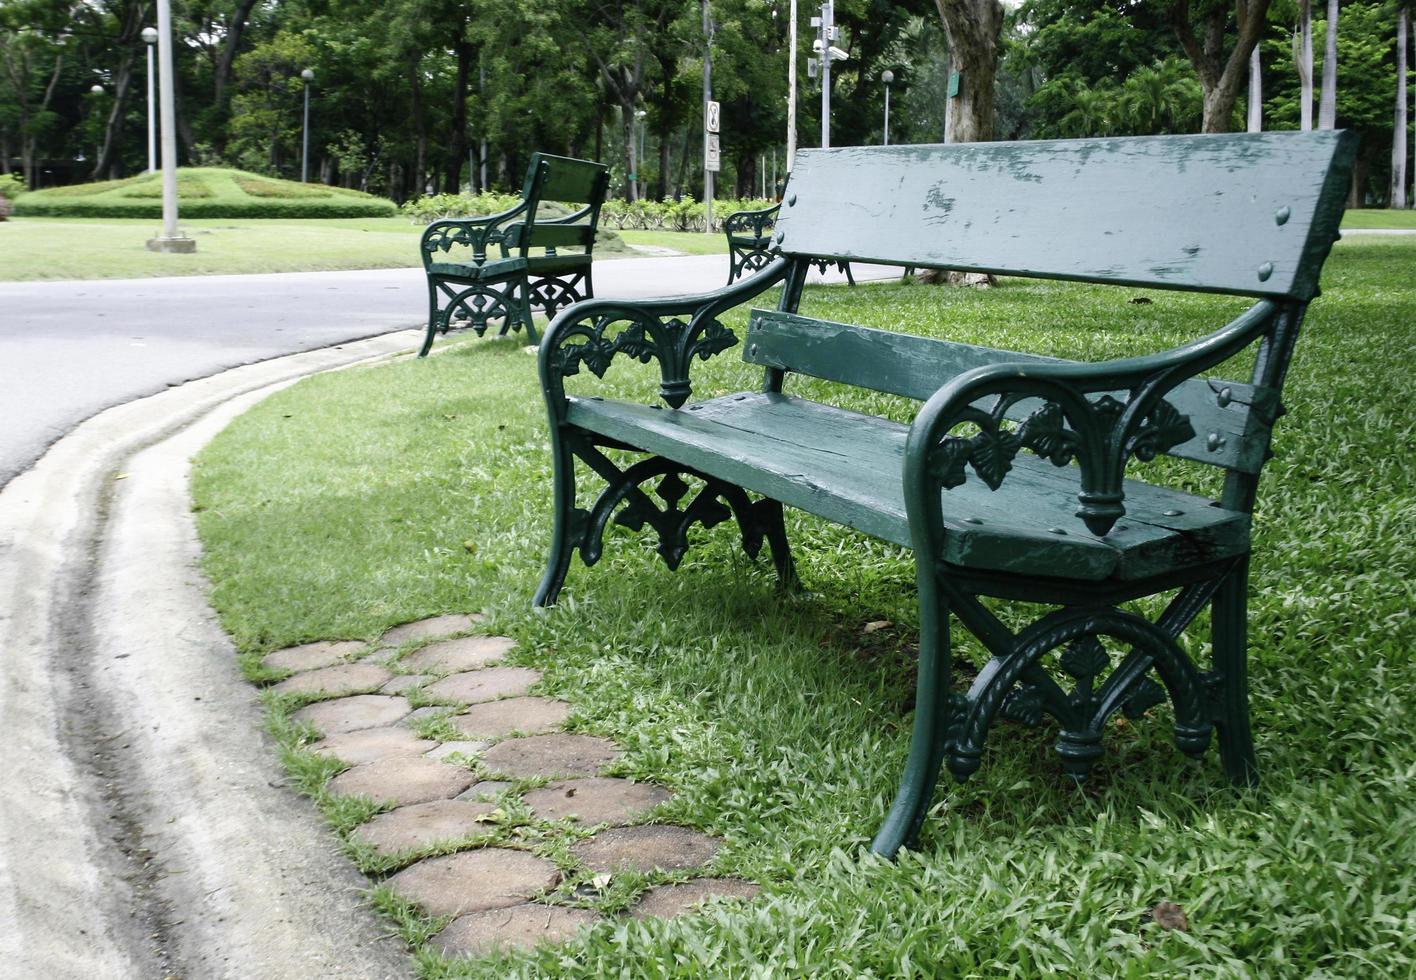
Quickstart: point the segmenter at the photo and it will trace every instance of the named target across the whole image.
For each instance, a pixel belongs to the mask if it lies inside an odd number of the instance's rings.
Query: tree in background
[[[1169,11],[1173,28],[1202,85],[1204,107],[1201,127],[1203,132],[1228,132],[1232,125],[1235,103],[1248,72],[1252,52],[1262,37],[1271,0],[1237,0],[1232,5],[1216,0],[1174,0]],[[1233,46],[1227,45],[1232,32]]]

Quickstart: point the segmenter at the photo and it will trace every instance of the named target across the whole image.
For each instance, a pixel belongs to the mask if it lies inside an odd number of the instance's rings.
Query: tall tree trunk
[[[471,62],[474,51],[473,46],[460,39],[456,47],[457,69],[453,106],[452,131],[448,153],[444,190],[448,193],[458,193],[460,189],[460,175],[462,166],[466,162],[468,149],[467,134],[467,100],[469,92]]]
[[[1262,131],[1262,95],[1261,58],[1259,46],[1255,46],[1250,56],[1247,116],[1247,131],[1252,133]]]
[[[1300,24],[1295,59],[1300,81],[1300,127],[1302,131],[1310,131],[1313,126],[1313,63],[1312,24],[1312,0],[1300,0]]]
[[[413,189],[413,197],[424,195],[427,185],[427,159],[428,135],[422,83],[421,56],[414,56],[410,68],[411,94],[416,144],[416,161],[412,177],[416,185]]]
[[[1200,23],[1203,37],[1197,35],[1191,17],[1189,0],[1173,0],[1170,13],[1172,26],[1180,43],[1198,76],[1203,91],[1203,112],[1202,131],[1208,133],[1229,132],[1239,91],[1247,75],[1251,55],[1262,36],[1271,0],[1236,0],[1234,15],[1237,25],[1235,45],[1226,58],[1224,50],[1230,9],[1221,4],[1207,7]]]
[[[214,105],[218,107],[222,106],[225,92],[233,77],[234,62],[249,17],[257,0],[239,0],[236,10],[227,25],[226,34],[214,73],[213,83],[214,89]]]
[[[1409,14],[1405,9],[1397,9],[1396,55],[1397,59],[1397,86],[1394,116],[1394,134],[1393,138],[1391,191],[1389,197],[1389,206],[1393,208],[1403,208],[1407,207],[1406,176],[1408,158],[1407,137],[1407,89]]]
[[[112,103],[105,126],[103,142],[91,173],[91,180],[102,180],[106,174],[111,177],[117,177],[117,159],[130,87],[133,52],[131,48],[124,47],[114,74]]]
[[[636,124],[634,102],[621,101],[620,110],[622,137],[623,164],[625,168],[626,182],[625,194],[628,201],[635,201],[639,199],[638,186],[638,177],[636,165]]]
[[[953,69],[960,73],[959,95],[949,101],[949,137],[951,142],[977,142],[993,140],[995,120],[994,92],[998,55],[998,40],[1003,24],[1004,8],[1000,0],[935,0],[948,40]]]
[[[1339,8],[1339,0],[1328,0],[1325,45],[1325,53],[1321,84],[1321,99],[1319,108],[1318,129],[1334,129],[1336,124],[1337,47]]]

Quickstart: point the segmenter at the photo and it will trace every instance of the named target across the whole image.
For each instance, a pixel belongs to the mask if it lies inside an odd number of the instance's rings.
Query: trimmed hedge
[[[701,202],[685,199],[678,201],[640,201],[606,200],[601,211],[601,227],[616,230],[647,230],[704,231],[705,207]],[[509,208],[520,200],[519,196],[488,192],[475,195],[441,194],[422,197],[402,204],[400,211],[415,223],[425,224],[446,218],[478,216],[493,214]],[[713,230],[721,232],[723,219],[737,211],[763,209],[774,205],[776,201],[753,199],[720,199],[715,201]]]
[[[223,168],[182,168],[178,173],[179,210],[184,218],[296,218],[389,217],[399,213],[392,201],[348,189],[296,183]],[[15,203],[14,215],[30,217],[161,218],[161,174],[145,174],[119,180],[54,188],[28,193]]]

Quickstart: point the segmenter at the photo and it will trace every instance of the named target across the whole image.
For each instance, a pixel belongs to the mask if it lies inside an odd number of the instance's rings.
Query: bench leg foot
[[[1221,759],[1228,777],[1236,784],[1245,785],[1257,782],[1258,770],[1253,744],[1248,709],[1247,640],[1248,558],[1231,571],[1215,594],[1212,604],[1212,634],[1214,669],[1220,681],[1216,699],[1216,719]]]
[[[554,604],[564,583],[579,536],[576,527],[574,457],[558,432],[552,431],[554,526],[546,570],[533,597],[533,607],[546,607]]]
[[[916,704],[910,750],[903,776],[893,804],[871,845],[871,852],[891,860],[902,846],[913,846],[931,803],[944,753],[944,745],[952,718],[950,691],[951,656],[947,602],[939,595],[932,568],[923,568],[919,575],[920,588],[921,632]]]
[[[799,590],[800,586],[786,533],[783,506],[779,501],[764,499],[757,503],[763,536],[770,549],[772,558],[777,575],[779,588],[785,592],[793,592]]]
[[[429,301],[429,313],[425,339],[417,357],[425,357],[429,353],[440,326],[440,314],[438,300],[438,292],[436,284],[431,281],[428,283]]]

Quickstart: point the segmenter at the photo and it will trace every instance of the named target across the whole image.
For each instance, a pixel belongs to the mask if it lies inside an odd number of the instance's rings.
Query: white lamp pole
[[[308,182],[309,117],[310,95],[310,86],[314,78],[314,73],[312,69],[306,68],[300,73],[304,83],[304,102],[301,171],[301,183]]]
[[[790,0],[789,17],[789,52],[788,81],[789,87],[787,115],[786,170],[788,174],[792,171],[796,149],[797,135],[796,114],[797,92],[797,0]]]
[[[196,250],[195,240],[181,236],[178,228],[177,157],[175,119],[174,70],[170,0],[157,0],[158,32],[159,91],[161,130],[162,198],[163,228],[161,236],[148,241],[147,246],[152,251],[189,253]]]
[[[888,69],[883,72],[881,77],[885,87],[884,100],[883,145],[889,146],[890,88],[894,80],[894,72]]]
[[[157,138],[154,89],[155,85],[154,60],[154,46],[158,39],[158,31],[150,26],[143,29],[141,36],[146,45],[146,62],[147,66],[146,83],[147,97],[146,101],[148,150],[148,174],[157,170]]]

